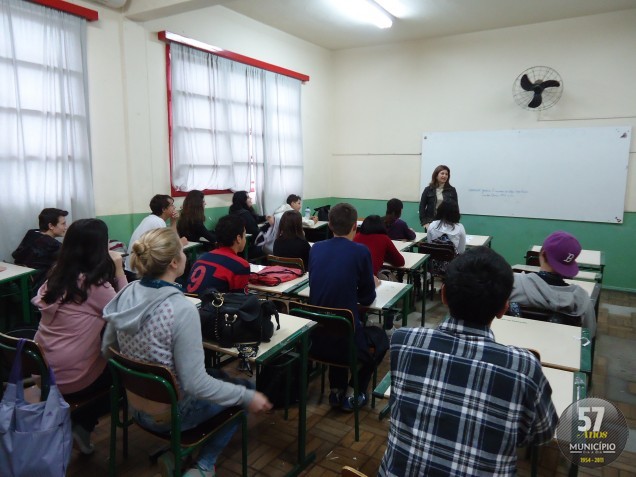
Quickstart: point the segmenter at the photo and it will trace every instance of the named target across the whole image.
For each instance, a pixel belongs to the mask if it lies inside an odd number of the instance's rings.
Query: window
[[[19,0],[0,0],[0,149],[0,200],[6,213],[0,214],[0,259],[10,259],[10,254],[17,246],[26,230],[37,224],[37,216],[44,207],[56,207],[68,210],[74,218],[94,216],[86,79],[85,19],[49,8]]]
[[[212,53],[214,47],[193,47],[182,42],[169,42],[169,109],[171,129],[171,177],[173,194],[179,195],[193,189],[209,191],[246,190],[252,192],[264,211],[272,210],[280,204],[289,193],[302,193],[302,139],[300,101],[302,80],[309,80],[303,74],[293,77]],[[167,41],[172,34],[162,31],[159,37]],[[253,63],[265,64],[252,59]]]

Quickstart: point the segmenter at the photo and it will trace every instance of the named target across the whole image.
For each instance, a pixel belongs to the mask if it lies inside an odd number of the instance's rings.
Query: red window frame
[[[27,0],[27,1],[64,12],[73,15],[83,18],[90,22],[98,20],[99,16],[97,11],[90,9],[61,0]]]
[[[297,79],[304,83],[310,80],[310,76],[268,63],[208,44],[167,31],[160,31],[158,34],[158,39],[166,44],[166,73],[167,95],[169,153],[170,183],[171,195],[174,197],[185,197],[187,192],[176,190],[173,185],[172,176],[172,157],[173,145],[172,128],[173,124],[172,107],[171,63],[170,48],[170,43],[176,43],[190,47],[231,60]],[[229,190],[215,190],[207,189],[202,191],[206,195],[233,193]]]

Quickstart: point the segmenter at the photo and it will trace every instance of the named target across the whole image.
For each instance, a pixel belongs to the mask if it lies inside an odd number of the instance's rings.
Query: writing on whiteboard
[[[482,197],[500,197],[509,198],[526,195],[530,191],[523,189],[509,189],[487,188],[470,188],[468,192],[478,194]]]

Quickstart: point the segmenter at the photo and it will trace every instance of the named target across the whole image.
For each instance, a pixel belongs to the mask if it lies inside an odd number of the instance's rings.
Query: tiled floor
[[[624,413],[632,430],[627,450],[611,465],[598,469],[579,469],[579,476],[636,476],[636,334],[636,294],[602,291],[593,385],[588,394],[609,399]],[[353,432],[353,415],[331,410],[327,404],[325,396],[321,399],[319,379],[309,385],[307,449],[316,453],[316,460],[301,476],[337,476],[343,465],[353,466],[371,476],[376,474],[384,450],[389,423],[387,419],[379,422],[377,413],[385,403],[379,400],[375,410],[368,408],[361,411],[361,442],[355,442]],[[291,469],[297,447],[297,413],[292,409],[289,421],[284,421],[282,411],[250,418],[249,439],[249,476],[281,476]],[[147,477],[159,475],[158,466],[150,462],[147,455],[162,445],[158,440],[133,427],[131,432],[129,457],[124,461],[118,451],[118,475],[128,477]],[[93,456],[83,458],[75,450],[68,475],[73,477],[106,476],[108,472],[108,457],[109,419],[104,419],[97,428],[93,438],[97,449]],[[566,476],[568,469],[567,462],[555,445],[542,448],[539,459],[539,476]],[[218,463],[218,476],[240,476],[240,440],[236,436]],[[427,326],[435,326],[447,312],[438,298],[427,306]],[[520,451],[519,476],[530,476],[530,466],[524,452]],[[419,325],[420,313],[412,313],[408,324]],[[382,377],[388,368],[388,354],[378,375]]]

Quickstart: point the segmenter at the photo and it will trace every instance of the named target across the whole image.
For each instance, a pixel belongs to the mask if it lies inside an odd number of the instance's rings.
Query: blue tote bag
[[[22,349],[25,341],[21,339],[17,347],[16,357],[13,364],[7,387],[0,405],[0,477],[64,477],[70,458],[72,446],[72,437],[69,405],[64,400],[55,383],[53,372],[50,369],[50,390],[46,401],[35,403],[29,403],[24,400],[22,373]]]

